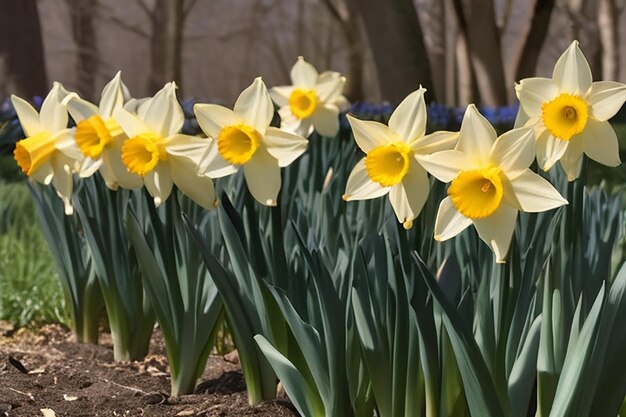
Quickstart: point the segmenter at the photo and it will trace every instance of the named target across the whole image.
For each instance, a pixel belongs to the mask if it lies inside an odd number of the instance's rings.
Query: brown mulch
[[[177,398],[169,398],[170,383],[163,343],[159,331],[155,332],[148,357],[143,362],[115,363],[109,334],[102,335],[99,345],[86,345],[74,343],[70,334],[60,326],[45,326],[36,333],[21,330],[9,336],[3,336],[0,329],[0,416],[23,417],[48,416],[152,416],[157,417],[182,416],[224,417],[229,416],[292,417],[298,415],[286,398],[263,403],[254,407],[249,406],[243,378],[239,366],[226,361],[220,356],[211,356],[195,393]]]

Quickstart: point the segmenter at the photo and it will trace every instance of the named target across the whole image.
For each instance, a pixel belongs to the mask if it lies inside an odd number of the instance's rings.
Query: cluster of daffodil
[[[269,92],[260,77],[241,93],[232,110],[215,104],[195,104],[194,112],[207,139],[179,133],[185,120],[172,83],[168,83],[152,99],[132,100],[118,73],[105,87],[98,107],[56,83],[44,101],[39,115],[24,99],[11,97],[27,138],[16,143],[15,158],[22,170],[34,180],[48,185],[51,181],[66,205],[66,213],[71,213],[72,174],[87,177],[99,170],[108,187],[138,188],[144,185],[157,206],[167,199],[174,186],[208,210],[215,205],[213,179],[230,175],[242,168],[250,192],[259,203],[275,207],[281,184],[280,168],[288,166],[307,150],[307,138],[314,129],[323,136],[335,137],[339,127],[338,115],[347,102],[341,93],[346,79],[336,72],[319,72],[301,57],[290,71],[293,85],[275,87]],[[376,198],[387,194],[400,223],[409,229],[429,197],[428,173],[449,185],[448,196],[441,202],[435,228],[435,240],[448,240],[474,223],[479,235],[493,250],[499,263],[505,260],[519,211],[539,213],[568,203],[546,180],[529,169],[535,158],[545,171],[560,161],[570,180],[577,178],[583,153],[605,165],[616,166],[620,163],[616,135],[607,120],[619,110],[626,99],[626,85],[615,82],[593,82],[589,66],[575,41],[557,61],[552,78],[526,78],[515,87],[521,107],[515,128],[499,137],[493,128],[472,104],[467,109],[459,132],[436,132],[426,136],[426,111],[423,87],[412,93],[396,108],[387,125],[348,117],[357,144],[366,155],[355,167],[347,182],[345,201]],[[273,100],[280,108],[281,128],[270,126],[274,113]],[[77,127],[68,129],[68,111]]]

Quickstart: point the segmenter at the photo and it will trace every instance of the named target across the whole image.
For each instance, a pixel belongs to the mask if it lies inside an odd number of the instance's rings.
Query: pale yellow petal
[[[43,130],[40,123],[39,113],[26,101],[18,96],[12,95],[11,100],[21,125],[24,132],[27,137],[35,135]]]
[[[345,77],[341,76],[338,72],[327,71],[319,75],[316,84],[314,88],[317,93],[319,99],[322,103],[329,104],[335,104],[340,98],[346,81]]]
[[[561,56],[556,63],[553,74],[553,78],[562,92],[581,95],[585,95],[592,83],[592,74],[588,63],[578,45],[578,41],[573,41],[566,51]]]
[[[97,115],[101,112],[100,111],[97,106],[77,96],[72,96],[67,103],[67,110],[74,120],[77,123],[92,116]]]
[[[363,158],[354,167],[347,181],[346,190],[343,199],[347,201],[358,200],[363,200],[375,198],[385,195],[389,192],[390,188],[381,186],[379,183],[373,182],[369,177],[365,165],[365,158]]]
[[[53,134],[63,129],[67,128],[68,122],[68,115],[67,110],[61,103],[62,98],[60,94],[61,85],[56,83],[45,99],[42,105],[40,113],[40,121],[42,129],[47,131]]]
[[[395,132],[405,143],[410,143],[424,136],[426,128],[427,111],[424,96],[426,89],[420,88],[410,94],[400,103],[391,116],[389,120],[389,128]]]
[[[339,130],[339,110],[334,104],[320,105],[311,117],[311,122],[315,130],[322,136],[334,138],[337,134]]]
[[[555,81],[549,78],[537,77],[522,79],[519,84],[517,84],[515,88],[517,96],[520,102],[520,110],[529,117],[537,117],[541,116],[541,109],[543,104],[552,100],[559,95],[559,89]]]
[[[532,128],[518,128],[507,132],[499,137],[494,144],[491,153],[491,158],[494,164],[502,169],[507,177],[511,179],[524,172],[532,163],[535,158],[535,143],[534,132]]]
[[[410,228],[412,221],[418,216],[422,209],[428,198],[430,187],[428,177],[426,172],[416,161],[412,161],[409,170],[403,179],[402,182],[392,187],[389,192],[389,199],[399,222],[403,224],[406,228]]]
[[[144,183],[149,193],[153,198],[155,206],[160,206],[169,196],[173,188],[173,180],[172,180],[169,168],[166,163],[158,163],[156,168],[144,176]]]
[[[362,120],[356,118],[350,115],[346,115],[351,127],[354,138],[358,146],[366,153],[379,146],[388,144],[400,139],[387,126],[379,122]]]
[[[528,169],[519,175],[513,180],[510,181],[511,189],[514,194],[520,209],[525,212],[543,212],[564,205],[568,203],[552,185],[550,182]]]
[[[150,132],[150,129],[136,114],[132,113],[124,108],[119,108],[114,112],[113,116],[115,120],[121,127],[124,131],[128,137],[132,137],[149,132]]]
[[[610,81],[603,81],[601,82],[594,82],[591,86],[587,99],[588,102],[591,107],[591,114],[596,120],[605,121],[614,116],[621,108],[626,100],[626,85],[621,83]]]
[[[451,182],[459,173],[461,171],[469,170],[474,168],[472,162],[468,159],[467,155],[457,150],[448,150],[435,153],[431,155],[415,155],[415,157],[420,164],[432,175],[440,181],[446,183]]]
[[[267,150],[278,162],[280,167],[285,167],[289,165],[306,151],[308,144],[308,140],[298,135],[293,134],[277,128],[269,127],[266,132],[263,142]]]
[[[621,164],[619,153],[619,146],[618,139],[614,130],[610,123],[606,121],[598,121],[589,119],[583,132],[578,135],[582,137],[584,153],[597,162],[610,167],[615,167]]]
[[[280,168],[277,160],[261,147],[255,153],[249,161],[243,166],[244,174],[248,188],[254,198],[260,203],[267,206],[276,206],[281,184],[281,177]]]
[[[304,59],[301,55],[297,60],[290,72],[291,79],[294,86],[299,87],[311,89],[314,87],[318,77],[318,73],[314,66],[304,60]]]
[[[105,120],[111,117],[114,111],[118,108],[123,107],[124,103],[124,94],[122,85],[123,85],[121,78],[121,71],[118,71],[114,78],[107,83],[103,89],[98,107],[101,115]]]
[[[482,164],[488,163],[492,145],[495,142],[497,135],[495,130],[485,117],[480,114],[474,104],[470,104],[467,108],[464,115],[459,136],[459,140],[457,146],[457,150],[465,153],[472,160]]]
[[[450,197],[446,197],[440,204],[434,228],[435,240],[440,241],[445,241],[456,236],[465,230],[469,226],[472,224],[471,219],[464,217],[454,206]]]
[[[569,142],[554,137],[549,131],[545,130],[536,140],[536,155],[538,164],[544,171],[548,171],[555,163],[561,159],[567,150]]]
[[[215,207],[216,196],[213,181],[208,176],[198,175],[196,166],[192,160],[188,158],[176,156],[170,156],[168,162],[170,166],[170,170],[173,181],[178,188],[186,195],[201,206],[209,210]]]
[[[201,104],[199,103],[194,105],[194,112],[199,126],[208,137],[217,138],[222,128],[226,126],[237,125],[237,119],[233,111],[225,107],[214,104]]]
[[[145,125],[149,127],[151,131],[164,138],[177,133],[181,130],[184,123],[184,113],[176,97],[176,87],[175,83],[171,82],[165,85],[145,106],[140,107],[138,113],[139,117],[143,119]]]
[[[504,263],[509,250],[515,229],[518,210],[502,203],[499,208],[490,216],[483,219],[477,219],[473,221],[479,236],[482,240],[490,246],[496,258],[496,263]]]
[[[252,84],[241,93],[236,102],[233,109],[234,113],[243,123],[256,129],[263,136],[273,117],[274,111],[274,107],[270,96],[265,85],[260,77],[257,77]]]
[[[446,150],[452,150],[457,144],[459,136],[459,132],[438,131],[419,138],[411,143],[411,147],[414,153],[417,154],[426,155]]]
[[[270,89],[269,92],[272,99],[279,107],[289,106],[289,99],[294,89],[294,86],[275,86]]]

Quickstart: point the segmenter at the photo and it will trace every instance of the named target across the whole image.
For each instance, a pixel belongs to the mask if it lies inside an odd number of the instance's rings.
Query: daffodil
[[[339,128],[339,113],[342,107],[346,107],[347,100],[341,95],[346,79],[337,72],[329,71],[319,74],[313,65],[305,61],[303,57],[299,57],[290,73],[292,85],[273,87],[270,91],[272,99],[280,106],[279,113],[281,117],[281,127],[298,134],[307,137],[315,130],[322,136],[335,137]]]
[[[595,161],[608,166],[616,166],[620,164],[618,141],[614,130],[607,121],[620,109],[626,99],[626,85],[612,81],[592,82],[592,75],[587,61],[578,46],[578,42],[574,41],[558,60],[555,66],[552,78],[531,78],[522,80],[515,88],[520,102],[520,110],[515,126],[531,126],[535,129],[537,161],[544,170],[549,170],[559,159],[570,181],[578,177],[583,153]]]
[[[121,160],[130,172],[141,177],[156,206],[168,199],[174,184],[184,193],[204,208],[213,208],[215,201],[215,194],[212,179],[197,173],[198,158],[205,147],[206,139],[180,134],[179,132],[184,122],[184,115],[176,96],[174,83],[168,83],[152,98],[142,104],[135,114],[122,107],[118,107],[112,115],[129,138],[123,142],[121,150]]]
[[[419,156],[453,148],[457,141],[458,133],[448,132],[441,132],[425,135],[427,113],[424,98],[425,88],[420,88],[404,99],[390,117],[388,126],[374,121],[363,121],[347,115],[357,144],[367,155],[358,162],[348,178],[344,201],[371,199],[389,194],[389,198],[398,220],[407,229],[411,227],[413,221],[421,211],[427,199],[430,187],[427,173],[419,161]]]
[[[261,78],[256,78],[252,84],[240,94],[232,110],[215,104],[195,104],[194,110],[200,127],[211,139],[199,167],[200,172],[215,178],[230,175],[242,167],[249,190],[255,199],[263,205],[276,206],[281,184],[280,168],[289,165],[306,150],[308,142],[305,138],[277,128],[269,126],[273,116],[274,109],[269,93]]]
[[[61,84],[56,82],[44,101],[39,114],[28,102],[14,95],[10,97],[26,137],[16,143],[14,157],[17,163],[24,173],[37,182],[47,185],[52,183],[65,206],[65,212],[68,216],[73,213],[71,198],[73,186],[73,173],[79,169],[83,157],[74,140],[73,129],[67,128],[68,122],[68,112],[61,102],[64,92]]]
[[[122,128],[113,117],[113,113],[118,109],[123,107],[126,101],[130,98],[126,87],[121,80],[120,72],[104,87],[98,107],[74,94],[69,94],[66,99],[68,111],[77,124],[75,133],[76,143],[85,157],[85,161],[79,175],[84,178],[92,175],[99,170],[107,186],[112,189],[117,189],[119,185],[125,188],[137,188],[143,185],[142,177],[129,171],[121,160],[122,146],[127,136]]]
[[[531,128],[514,129],[496,138],[496,132],[486,119],[479,113],[474,105],[469,105],[466,111],[462,123],[457,147],[453,150],[443,151],[419,159],[428,171],[442,182],[449,183],[448,196],[441,202],[435,225],[435,239],[441,241],[455,237],[473,223],[482,240],[491,247],[499,263],[504,262],[513,236],[518,212],[537,212],[546,211],[568,203],[550,183],[529,169],[534,157],[534,134]]]

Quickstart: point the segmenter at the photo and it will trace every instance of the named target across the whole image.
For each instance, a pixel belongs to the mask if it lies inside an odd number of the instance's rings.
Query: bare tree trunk
[[[78,92],[84,97],[92,101],[96,99],[95,86],[95,79],[98,67],[98,52],[96,35],[93,17],[96,13],[97,6],[97,2],[89,0],[67,0],[68,7],[70,12],[72,34],[77,50],[76,68]]]
[[[499,106],[507,103],[507,96],[502,55],[500,45],[500,34],[496,24],[493,1],[477,0],[466,0],[464,5],[460,0],[454,0],[455,9],[458,17],[461,31],[466,32],[471,61],[475,76],[481,104],[489,106]]]
[[[398,103],[407,95],[421,85],[428,89],[427,101],[433,99],[433,88],[430,68],[417,13],[411,0],[392,0],[383,2],[378,0],[361,0],[354,3],[363,20],[368,37],[378,74],[382,98],[394,104]]]
[[[455,22],[452,22],[452,28],[449,24],[446,12],[446,2],[438,0],[430,0],[426,3],[421,0],[412,0],[420,19],[420,23],[423,29],[424,41],[428,55],[432,75],[434,90],[438,100],[443,103],[445,102],[449,104],[453,103],[457,99],[454,96],[450,101],[450,93],[456,93],[455,82],[450,82],[450,79],[454,77],[454,73],[450,76],[447,69],[452,68],[453,72],[455,67],[446,65],[448,57],[447,40],[450,35],[456,37],[456,33]],[[450,49],[454,52],[455,48]]]
[[[612,0],[601,0],[599,5],[598,18],[598,27],[602,51],[602,79],[607,80],[616,80],[619,72],[619,60],[617,48],[618,42],[616,20],[617,8]]]
[[[155,91],[163,87],[164,84],[170,81],[175,81],[181,87],[182,82],[181,75],[182,47],[182,39],[184,0],[157,0],[152,15],[151,60],[151,71],[148,82],[149,91]]]
[[[456,46],[456,51],[458,95],[458,100],[456,105],[461,107],[469,104],[475,101],[475,95],[474,93],[476,88],[468,45],[465,33],[461,31],[457,33]]]
[[[348,66],[347,83],[345,93],[346,97],[352,101],[364,100],[364,74],[363,70],[364,56],[364,41],[362,36],[357,7],[355,0],[325,0],[324,3],[331,14],[339,24],[340,28],[348,49]]]
[[[551,17],[555,4],[555,0],[539,0],[536,4],[530,29],[523,48],[522,54],[516,69],[515,76],[515,81],[525,78],[535,76],[537,65],[544,42],[547,36]]]
[[[36,0],[0,0],[0,40],[0,55],[4,61],[4,66],[8,73],[2,75],[11,78],[7,86],[13,93],[25,97],[30,98],[36,95],[45,95],[48,86],[47,81],[45,62],[40,23]]]

